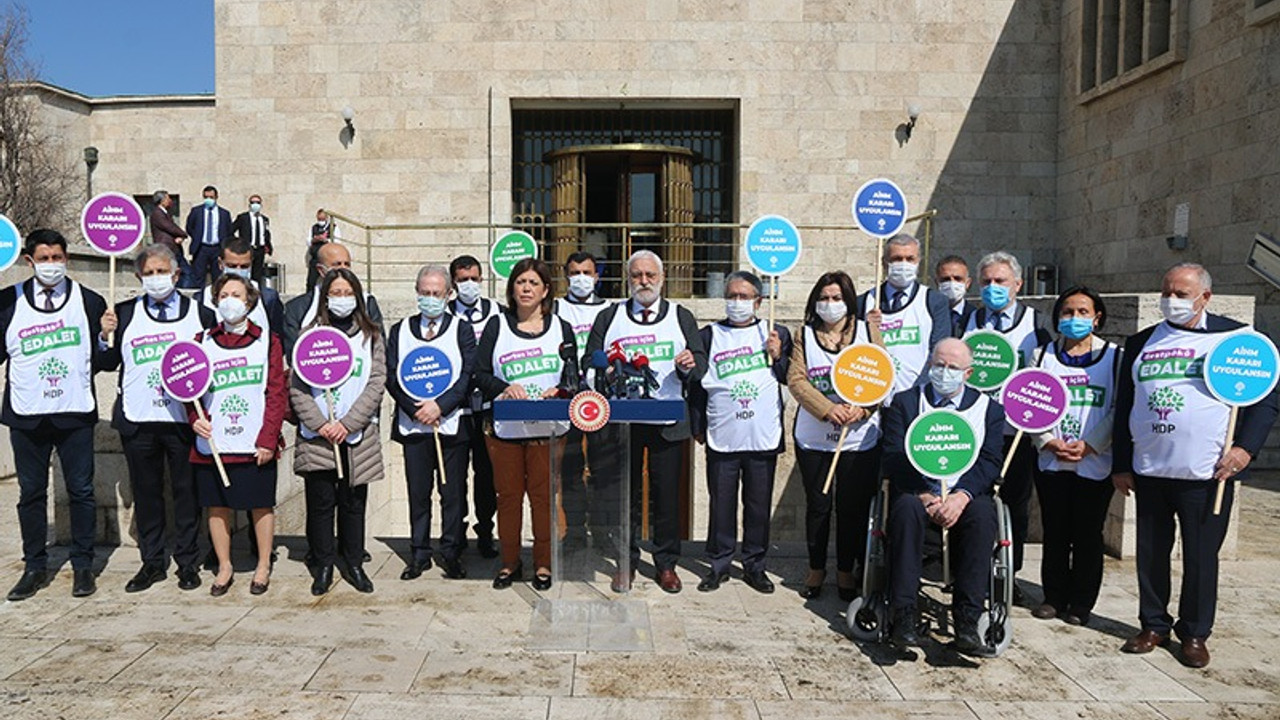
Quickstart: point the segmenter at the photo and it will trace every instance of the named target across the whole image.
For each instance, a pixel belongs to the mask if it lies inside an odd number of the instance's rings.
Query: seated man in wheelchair
[[[977,626],[989,591],[993,550],[998,535],[994,488],[1000,472],[1004,412],[998,402],[964,384],[972,372],[972,354],[962,340],[948,338],[937,343],[928,366],[929,383],[897,394],[883,415],[883,474],[891,480],[888,522],[889,607],[892,627],[891,641],[900,647],[920,645],[917,600],[920,587],[923,546],[929,522],[948,530],[954,559],[952,607],[956,650],[972,654],[990,654]],[[946,408],[961,414],[973,428],[980,452],[976,463],[960,477],[949,482],[945,502],[939,480],[923,477],[908,460],[905,448],[906,431],[914,419],[924,412]]]

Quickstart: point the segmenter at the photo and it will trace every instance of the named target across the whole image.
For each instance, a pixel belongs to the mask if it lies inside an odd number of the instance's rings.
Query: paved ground
[[[536,594],[525,585],[503,592],[488,588],[495,562],[466,557],[474,580],[446,581],[434,570],[411,584],[397,579],[402,563],[383,542],[373,546],[376,593],[364,597],[342,583],[323,599],[311,598],[300,559],[305,547],[297,538],[282,538],[290,558],[281,560],[268,595],[252,598],[245,573],[222,600],[208,597],[208,574],[200,591],[181,593],[172,579],[144,593],[127,596],[122,587],[138,565],[133,548],[104,549],[99,593],[83,601],[70,598],[70,569],[64,565],[56,581],[30,601],[0,604],[0,716],[7,720],[61,718],[434,718],[806,718],[959,718],[993,720],[1280,718],[1280,603],[1277,598],[1280,480],[1244,489],[1240,559],[1225,564],[1212,667],[1201,671],[1185,669],[1167,650],[1136,658],[1118,653],[1119,644],[1134,630],[1135,584],[1132,563],[1108,561],[1103,598],[1090,628],[1032,619],[1025,609],[1015,610],[1015,644],[1002,658],[974,662],[937,646],[907,660],[853,643],[841,633],[843,608],[831,587],[823,599],[806,604],[795,594],[804,564],[800,557],[776,558],[771,567],[785,586],[772,596],[759,595],[736,580],[710,595],[695,592],[697,561],[682,569],[686,592],[666,596],[650,581],[640,583],[632,597],[649,603],[654,653],[535,653],[524,650]],[[6,522],[0,529],[0,581],[6,590],[20,572],[12,483],[0,484]],[[1038,577],[1034,550],[1025,577]]]

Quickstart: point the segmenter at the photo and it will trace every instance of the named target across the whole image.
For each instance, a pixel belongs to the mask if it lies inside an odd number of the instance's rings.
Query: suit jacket
[[[1113,473],[1133,473],[1133,442],[1129,424],[1134,398],[1133,366],[1141,354],[1141,350],[1159,324],[1144,329],[1126,340],[1117,386],[1115,419],[1113,430]],[[1257,404],[1240,409],[1233,445],[1244,449],[1255,458],[1263,446],[1280,410],[1280,390],[1274,390]],[[1224,333],[1244,327],[1243,323],[1221,316],[1206,313],[1206,328],[1190,332],[1211,333]],[[1241,478],[1247,474],[1247,470],[1236,476]],[[1225,434],[1226,427],[1219,430]]]
[[[920,393],[931,393],[929,386],[917,386],[897,394],[884,412],[881,428],[883,435],[882,475],[888,476],[895,491],[918,494],[928,489],[928,484],[920,473],[909,462],[905,449],[906,430],[919,414]],[[985,417],[985,435],[977,462],[960,479],[952,491],[964,491],[974,498],[992,493],[999,476],[1003,458],[1003,432],[1005,421],[1003,407],[992,399],[988,405]],[[981,393],[966,386],[961,397],[960,410],[968,410],[978,399]]]
[[[949,308],[949,315],[952,320],[952,337],[961,338],[964,334],[970,316],[977,310],[977,306],[967,300],[962,302],[959,313],[957,314]]]
[[[928,346],[930,350],[941,340],[951,336],[952,329],[949,302],[942,293],[916,282],[906,300],[907,303],[914,301],[917,294],[921,291],[925,292],[926,309],[931,318],[932,326]],[[890,312],[890,295],[887,283],[882,283],[876,292],[882,314]],[[864,293],[857,298],[857,318],[865,320],[869,293]]]
[[[154,206],[151,211],[150,218],[150,223],[153,241],[168,245],[180,258],[181,254],[180,246],[177,241],[180,237],[184,239],[188,237],[187,233],[180,227],[176,223],[165,209],[159,206]]]
[[[135,297],[116,303],[117,327],[113,335],[114,342],[105,352],[101,369],[105,371],[119,370],[117,381],[117,396],[113,406],[111,425],[124,437],[133,437],[144,427],[127,419],[123,413],[122,392],[123,374],[122,341],[125,332],[134,317],[134,312],[137,306]],[[181,296],[179,300],[179,314],[184,317],[192,303],[196,303],[196,307],[202,327],[207,330],[217,324],[216,312],[204,306],[192,298]],[[190,430],[188,425],[182,424],[181,429]],[[189,341],[194,338],[178,338]],[[159,424],[168,428],[170,424]],[[194,443],[194,433],[191,438]]]
[[[298,337],[301,333],[303,320],[311,304],[318,296],[318,289],[310,293],[305,293],[290,299],[283,307],[283,318],[282,325],[277,329],[274,325],[272,330],[277,330],[281,338],[286,363],[291,362],[292,351]],[[372,321],[378,325],[380,331],[386,336],[384,324],[380,309],[375,297],[371,295],[366,295],[366,311]],[[392,357],[390,344],[388,350],[388,358]]]
[[[468,402],[477,355],[477,346],[473,329],[470,324],[445,312],[438,323],[437,336],[450,332],[456,332],[461,358],[461,368],[457,381],[447,390],[435,399],[443,418]],[[409,331],[419,340],[423,340],[420,314],[396,322],[387,336],[387,392],[393,399],[396,408],[411,416],[416,412],[417,402],[405,393],[398,380],[399,349],[398,344],[401,325],[407,323]],[[459,422],[457,435],[452,437],[441,435],[441,441],[447,443],[467,442],[469,422]],[[393,439],[403,443],[407,438],[400,433],[398,423],[393,415],[391,426]]]
[[[12,410],[10,399],[10,388],[14,383],[34,381],[38,378],[15,378],[10,375],[10,367],[6,365],[6,383],[0,415],[0,423],[15,429],[34,430],[44,421],[49,421],[53,427],[66,430],[93,426],[98,420],[94,384],[90,382],[90,391],[95,400],[94,409],[85,413],[63,413],[40,416],[19,415]],[[82,285],[89,335],[88,341],[91,349],[91,371],[95,373],[104,369],[104,354],[100,348],[98,340],[101,333],[101,318],[108,306],[102,296]],[[35,303],[30,284],[25,282],[0,290],[0,362],[7,362],[9,357],[6,345],[3,341],[12,322],[19,288],[23,288],[28,302]],[[70,294],[65,294],[63,300],[69,300]]]
[[[253,229],[250,212],[245,212],[238,215],[233,222],[233,231],[235,238],[246,241],[253,247]],[[269,217],[264,214],[259,214],[263,224],[262,245],[267,254],[274,254],[271,242],[271,234]]]
[[[194,258],[203,243],[206,208],[202,203],[197,205],[190,210],[185,223],[185,230],[190,239],[189,246],[190,255]],[[217,239],[219,246],[224,245],[233,235],[233,222],[230,212],[220,206],[215,206],[215,211],[218,215]]]

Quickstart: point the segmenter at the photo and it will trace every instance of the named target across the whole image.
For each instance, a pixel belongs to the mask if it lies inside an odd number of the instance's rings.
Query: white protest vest
[[[627,305],[629,301],[620,303],[604,338],[603,347],[607,351],[615,341],[620,343],[629,356],[640,354],[646,355],[659,386],[652,394],[653,398],[665,400],[683,400],[683,387],[674,362],[675,356],[686,349],[687,343],[678,321],[678,305],[673,302],[667,302],[667,312],[661,321],[650,325],[644,325],[633,321],[629,314]],[[673,424],[669,423],[647,423],[652,424]]]
[[[596,318],[602,310],[610,306],[608,301],[601,300],[590,303],[575,303],[563,298],[557,298],[554,305],[554,314],[569,323],[573,330],[577,346],[577,351],[579,358],[583,356],[590,331]]]
[[[530,399],[539,398],[544,391],[559,384],[563,362],[559,356],[559,347],[566,339],[560,329],[560,320],[552,315],[547,331],[537,338],[520,337],[511,329],[507,317],[498,317],[498,333],[493,352],[494,375],[506,383],[523,385]],[[494,434],[502,440],[532,439],[565,434],[568,429],[568,421],[560,422],[530,422],[494,421]]]
[[[894,363],[895,373],[893,393],[897,393],[921,383],[930,355],[929,343],[933,322],[927,307],[927,288],[916,282],[912,296],[898,312],[882,312],[881,330],[883,343]],[[876,307],[871,303],[879,303],[878,293],[872,293],[867,296],[867,308]],[[888,298],[887,285],[882,285],[878,292],[885,292]],[[885,401],[886,406],[892,399],[891,394]]]
[[[82,288],[78,283],[69,280],[62,308],[51,311],[39,310],[28,301],[25,290],[28,285],[40,301],[38,286],[32,278],[17,285],[13,318],[7,330],[5,341],[9,357],[8,379],[11,407],[16,414],[26,416],[65,413],[87,413],[96,409],[92,393],[91,346],[98,338],[91,337]]]
[[[810,327],[802,327],[801,333],[805,351],[806,373],[810,383],[832,402],[840,403],[844,402],[835,391],[830,378],[831,370],[837,353],[828,353],[817,341],[816,332]],[[815,416],[802,407],[798,407],[794,428],[794,438],[799,447],[809,450],[834,453],[842,428]],[[880,412],[875,412],[863,421],[850,425],[842,450],[863,451],[875,447],[880,438]],[[856,325],[853,343],[869,343],[866,322],[855,320]]]
[[[315,318],[318,311],[320,287],[318,284],[312,291],[311,300],[300,323],[300,328],[305,329],[309,328]],[[365,293],[365,305],[367,310],[371,294]]]
[[[777,450],[782,438],[782,405],[779,386],[766,359],[765,348],[767,322],[759,321],[747,327],[731,327],[718,323],[712,325],[708,370],[701,383],[707,394],[707,446],[717,452],[756,452]]]
[[[259,290],[259,297],[258,301],[248,315],[248,319],[264,331],[274,331],[278,332],[281,328],[270,328],[268,317],[265,307],[265,299],[261,294],[261,290],[257,282],[250,280],[253,287]],[[216,313],[218,304],[212,297],[212,288],[209,286],[204,288],[201,295],[203,304]],[[221,320],[221,316],[217,317]]]
[[[154,320],[147,311],[145,296],[135,299],[132,317],[121,338],[122,374],[120,389],[124,418],[135,423],[188,423],[187,414],[183,404],[175,401],[167,395],[160,381],[160,360],[171,344],[178,340],[191,340],[204,329],[200,319],[200,309],[196,302],[187,302],[187,312],[180,317],[163,321]]]
[[[489,319],[500,314],[499,303],[485,298],[480,298],[475,305],[469,308],[457,300],[450,303],[447,310],[454,316],[471,323],[475,335],[475,339],[478,344]]]
[[[971,407],[965,410],[949,408],[963,417],[970,425],[974,433],[976,447],[980,450],[985,441],[986,425],[986,414],[990,399],[985,393],[978,393],[978,398]],[[930,405],[926,397],[927,389],[922,386],[918,405],[919,411],[918,417],[935,410],[940,409]],[[955,487],[964,475],[947,480],[948,492]],[[926,477],[925,479],[932,487],[941,488],[941,481],[935,478]]]
[[[1203,378],[1203,363],[1206,355],[1223,337],[1222,333],[1194,332],[1174,327],[1164,322],[1157,326],[1133,363],[1134,399],[1128,422],[1133,441],[1133,471],[1138,474],[1172,479],[1205,480],[1212,478],[1215,465],[1222,455],[1230,408],[1211,396]]]
[[[1056,342],[1050,342],[1045,349],[1039,366],[1061,378],[1067,386],[1070,399],[1067,412],[1058,426],[1052,430],[1054,437],[1069,442],[1080,440],[1089,435],[1100,422],[1114,409],[1115,369],[1119,348],[1109,342],[1100,356],[1087,366],[1069,366],[1058,360]],[[1046,471],[1075,473],[1080,476],[1094,480],[1109,480],[1112,464],[1112,452],[1109,448],[1101,454],[1090,454],[1078,463],[1061,462],[1051,451],[1040,451],[1038,459],[1039,468]]]
[[[453,373],[448,386],[443,392],[446,392],[460,381],[468,379],[459,377],[462,364],[462,356],[457,334],[465,327],[456,317],[446,332],[440,333],[430,341],[421,340],[412,333],[411,324],[420,323],[422,315],[415,315],[400,321],[397,339],[399,357],[390,360],[388,370],[392,382],[398,382],[400,362],[411,352],[421,347],[429,346],[441,351],[449,360]],[[401,434],[408,435],[429,433],[433,430],[428,426],[418,422],[398,408],[396,414],[397,427]],[[458,433],[459,423],[465,402],[442,419],[438,431],[441,435],[452,436]]]
[[[1018,369],[1030,366],[1039,342],[1036,335],[1036,309],[1025,305],[1021,320],[1012,327],[999,331],[1011,344],[1018,355]],[[991,315],[991,310],[982,308],[971,313],[967,322],[964,333],[966,335],[977,330],[993,330],[984,325]],[[983,317],[983,325],[978,325],[980,313]]]
[[[356,400],[368,385],[372,361],[371,342],[363,332],[358,332],[354,337],[350,337],[354,366],[351,374],[344,383],[330,390],[333,400],[333,411],[332,418],[336,421],[340,420],[350,411]],[[328,418],[328,401],[324,390],[311,387],[311,395],[321,412]],[[360,444],[365,431],[358,431],[347,435],[344,443],[350,445]],[[304,439],[313,439],[319,435],[299,422],[299,432]],[[378,418],[376,414],[372,416],[370,429],[376,433]]]
[[[267,383],[269,336],[265,330],[260,337],[249,345],[241,348],[222,348],[206,334],[202,341],[202,347],[209,356],[213,372],[211,387],[201,400],[213,429],[213,438],[221,454],[253,454],[256,450],[256,441],[263,424]],[[212,454],[207,441],[197,436],[196,448],[199,453],[207,456]]]

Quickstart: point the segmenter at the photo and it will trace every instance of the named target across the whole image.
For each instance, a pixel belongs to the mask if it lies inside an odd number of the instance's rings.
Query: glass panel
[[[630,217],[630,222],[636,223],[657,222],[658,203],[656,194],[657,190],[657,177],[655,173],[632,173],[630,177],[630,195],[629,199]]]

